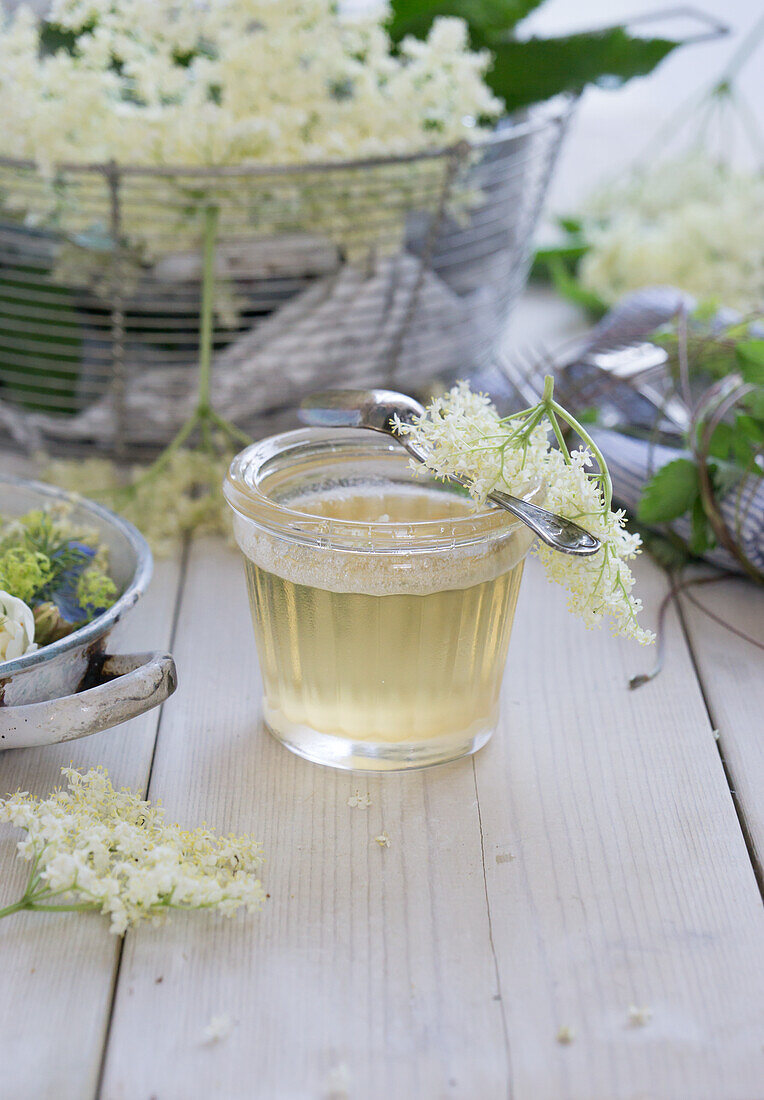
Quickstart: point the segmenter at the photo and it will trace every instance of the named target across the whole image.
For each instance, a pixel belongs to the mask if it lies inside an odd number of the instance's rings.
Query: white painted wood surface
[[[289,755],[262,731],[258,712],[258,680],[242,571],[236,555],[215,541],[194,545],[184,580],[174,647],[182,685],[163,713],[149,789],[179,821],[252,831],[266,843],[268,900],[263,915],[229,922],[194,914],[127,934],[117,979],[101,1088],[94,1088],[116,959],[115,946],[96,917],[49,918],[26,913],[0,923],[0,953],[16,961],[0,995],[0,1006],[25,1000],[21,1026],[10,1009],[0,1031],[0,1056],[11,1099],[102,1096],[103,1100],[242,1098],[512,1097],[516,1100],[753,1100],[762,1094],[763,918],[751,864],[684,635],[671,620],[666,671],[657,681],[631,694],[625,681],[645,660],[645,651],[582,631],[531,562],[524,582],[506,684],[502,729],[479,757],[430,772],[365,778],[323,770]],[[118,781],[142,785],[147,769],[104,739],[81,743],[87,759],[106,760]],[[656,608],[663,586],[661,573],[644,562],[639,573],[648,608]],[[231,1015],[233,1031],[216,1045],[204,1042],[204,1028],[217,1015]],[[35,790],[51,782],[57,759],[45,759],[34,774]],[[629,1026],[630,1005],[652,1010],[645,1027]],[[372,796],[368,810],[346,805],[356,788]],[[556,1042],[561,1026],[575,1032],[571,1045]],[[373,840],[384,828],[392,845],[382,850]],[[15,782],[27,766],[11,756]]]
[[[112,991],[120,944],[101,919],[71,914],[34,913],[19,921],[10,917],[0,921],[0,1097],[5,1100],[80,1100],[95,1095],[108,1023]],[[84,766],[105,765],[116,783],[146,790],[159,716],[154,710],[119,727],[84,740],[38,749],[0,753],[0,791],[4,795],[21,788],[43,797],[61,782],[60,767],[73,763]],[[112,651],[170,647],[181,572],[177,563],[161,562],[143,600],[112,634]],[[15,845],[22,833],[0,825],[0,908],[22,896],[30,866],[15,859]]]
[[[706,615],[686,596],[681,601],[689,638],[713,725],[718,734],[719,745],[746,828],[754,859],[760,874],[764,863],[764,652],[749,641],[720,626]],[[764,645],[764,592],[743,579],[726,578],[718,582],[687,590],[694,600],[720,619],[731,624],[744,634]]]
[[[758,892],[703,700],[675,616],[668,621],[666,670],[658,679],[631,693],[626,682],[652,655],[571,620],[558,597],[532,569],[519,611],[510,656],[502,732],[475,761],[485,845],[489,902],[512,1057],[512,1096],[521,1100],[644,1098],[651,1100],[747,1100],[764,1095],[762,912]],[[655,608],[665,587],[661,573],[647,560],[636,571],[647,608]],[[649,1008],[653,1016],[646,1027],[629,1027],[628,1006]],[[575,1043],[561,1049],[549,1039],[564,1025],[576,1031]],[[502,852],[512,852],[514,861],[497,862]]]
[[[124,625],[121,650],[173,645],[181,687],[162,711],[80,743],[0,756],[0,793],[22,786],[44,795],[55,783],[62,763],[105,763],[116,782],[151,791],[178,821],[254,832],[266,847],[265,885],[271,895],[261,916],[226,922],[197,913],[129,933],[121,946],[98,916],[19,914],[0,922],[0,1100],[410,1100],[760,1100],[764,1095],[764,917],[743,829],[759,852],[764,841],[762,654],[684,604],[687,637],[670,616],[666,667],[659,679],[630,694],[625,682],[650,662],[650,653],[581,628],[531,562],[526,572],[504,691],[502,729],[477,758],[427,772],[365,778],[319,769],[288,754],[263,732],[258,715],[259,684],[242,570],[236,555],[216,541],[194,545],[184,574],[178,563],[159,563],[151,591]],[[763,596],[745,581],[732,581],[696,593],[701,602],[761,638]],[[514,339],[549,340],[571,328],[568,308],[532,291]],[[0,828],[0,906],[20,895],[26,870],[12,858],[17,833]],[[649,620],[664,590],[661,573],[644,561],[638,569]],[[231,1015],[234,1030],[218,1044],[204,1043],[204,1028],[217,1015]],[[645,1027],[629,1026],[630,1005],[652,1011]],[[368,810],[346,805],[354,790],[369,791]],[[571,1029],[573,1043],[557,1043],[559,1028]],[[387,850],[373,840],[384,829],[391,839]],[[719,750],[736,791],[738,818]]]
[[[103,1087],[104,1098],[161,1097],[322,1097],[347,1076],[352,1097],[504,1095],[507,1077],[506,1053],[486,909],[476,797],[470,762],[427,773],[366,778],[324,770],[289,755],[263,732],[259,718],[259,687],[243,571],[235,555],[210,542],[194,548],[182,603],[175,654],[181,670],[178,706],[166,709],[152,780],[151,795],[161,794],[169,813],[184,821],[204,819],[260,836],[266,847],[265,883],[271,895],[262,918],[222,925],[190,917],[164,930],[141,930],[127,939]],[[229,1039],[213,1047],[203,1045],[203,1032],[211,1017],[228,1013],[238,1022]],[[215,631],[215,647],[200,645],[199,623],[216,619],[226,626]],[[356,788],[371,795],[372,805],[364,810],[346,804]],[[383,850],[373,839],[385,829],[391,846]],[[138,1051],[151,1048],[151,1058],[135,1057]]]

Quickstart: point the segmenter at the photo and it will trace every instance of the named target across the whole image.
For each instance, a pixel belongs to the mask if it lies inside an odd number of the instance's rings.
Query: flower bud
[[[37,644],[44,646],[60,639],[72,630],[71,625],[62,620],[58,607],[52,602],[48,601],[40,604],[34,609],[35,637]]]

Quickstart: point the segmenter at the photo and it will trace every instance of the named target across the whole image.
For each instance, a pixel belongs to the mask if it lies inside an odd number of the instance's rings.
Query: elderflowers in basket
[[[68,785],[40,801],[22,791],[0,802],[0,820],[26,830],[26,837],[18,843],[18,855],[32,864],[24,896],[0,910],[0,918],[22,910],[45,911],[99,911],[110,917],[110,931],[120,935],[131,925],[149,919],[158,924],[176,910],[215,909],[227,917],[243,906],[250,912],[261,909],[265,894],[257,875],[262,859],[261,847],[248,836],[218,836],[204,826],[190,832],[165,822],[162,807],[149,803],[127,788],[115,790],[104,768],[94,768],[84,773],[71,767],[61,769]]]
[[[486,494],[496,487],[538,503],[579,523],[603,543],[590,558],[572,558],[540,546],[538,551],[551,578],[567,587],[570,607],[592,625],[609,618],[615,631],[647,644],[653,636],[637,622],[641,603],[632,593],[634,581],[628,564],[639,549],[639,537],[626,531],[623,513],[612,511],[610,479],[600,453],[579,424],[552,397],[551,379],[539,405],[502,420],[487,398],[460,384],[411,425],[397,424],[427,454],[427,468],[410,463],[404,450],[377,432],[312,428],[275,436],[248,447],[233,461],[224,488],[234,512],[234,532],[244,555],[264,687],[264,717],[269,728],[288,748],[310,759],[336,767],[379,770],[422,767],[474,752],[488,740],[497,725],[500,689],[524,560],[534,541],[530,529],[505,511],[485,504]],[[571,451],[562,430],[563,423],[579,434],[584,447]],[[452,474],[464,477],[474,496],[442,478]]]

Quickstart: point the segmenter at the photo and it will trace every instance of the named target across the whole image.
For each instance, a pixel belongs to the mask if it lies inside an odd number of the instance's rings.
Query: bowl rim
[[[102,519],[124,536],[136,554],[136,567],[131,580],[120,597],[111,607],[91,621],[65,637],[22,656],[8,661],[0,661],[0,682],[64,653],[90,643],[105,634],[139,598],[146,591],[153,572],[153,558],[148,543],[135,526],[109,509],[80,494],[64,490],[35,480],[0,474],[0,487],[11,486],[31,490],[52,501],[59,501],[82,507]]]

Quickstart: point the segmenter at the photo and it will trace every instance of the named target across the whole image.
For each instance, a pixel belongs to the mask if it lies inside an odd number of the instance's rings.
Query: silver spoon
[[[338,389],[318,392],[307,396],[301,403],[299,413],[301,420],[308,425],[319,427],[349,427],[369,429],[390,435],[421,463],[425,461],[425,454],[405,436],[400,436],[394,431],[393,418],[396,414],[402,422],[408,423],[425,412],[423,406],[411,397],[398,392],[380,389],[365,390]],[[488,494],[488,500],[502,507],[524,522],[540,539],[552,548],[563,553],[584,556],[595,554],[600,547],[600,541],[575,523],[529,502],[496,490]],[[468,488],[467,480],[453,474],[448,479]]]

